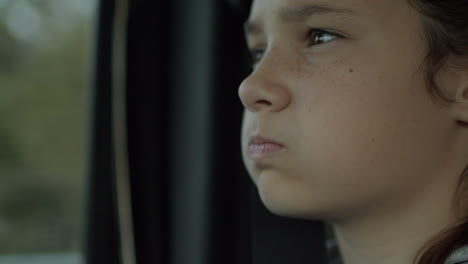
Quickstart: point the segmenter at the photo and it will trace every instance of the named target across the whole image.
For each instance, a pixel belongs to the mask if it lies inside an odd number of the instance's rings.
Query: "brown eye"
[[[320,29],[311,29],[309,32],[309,36],[311,40],[311,46],[317,45],[331,41],[340,37],[340,35],[322,30]]]
[[[251,56],[251,64],[253,67],[261,60],[263,56],[265,51],[260,49],[254,49],[250,52]]]

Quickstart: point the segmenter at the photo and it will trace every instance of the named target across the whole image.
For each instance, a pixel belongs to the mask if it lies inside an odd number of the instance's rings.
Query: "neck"
[[[453,190],[453,186],[444,186],[436,185],[427,187],[426,191],[419,192],[419,196],[406,199],[397,206],[380,207],[371,213],[343,221],[330,222],[333,229],[345,264],[388,264],[392,263],[409,264],[413,263],[419,249],[441,231],[455,223],[456,220],[452,212],[452,196],[450,191]]]

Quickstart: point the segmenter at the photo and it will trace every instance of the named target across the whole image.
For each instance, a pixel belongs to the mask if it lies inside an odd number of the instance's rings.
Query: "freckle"
[[[353,73],[353,69],[351,67],[349,70],[350,73]]]
[[[372,138],[371,141],[374,142],[375,142],[375,138]]]
[[[309,106],[308,108],[308,112],[311,112],[311,108]]]

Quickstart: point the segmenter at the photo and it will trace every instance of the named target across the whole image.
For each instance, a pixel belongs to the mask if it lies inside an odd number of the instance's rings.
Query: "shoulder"
[[[459,248],[452,253],[445,262],[444,264],[468,264],[468,244],[464,246],[460,248]]]

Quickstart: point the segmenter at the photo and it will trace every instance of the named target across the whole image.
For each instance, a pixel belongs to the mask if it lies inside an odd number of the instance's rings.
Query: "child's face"
[[[302,218],[339,219],[366,212],[371,208],[388,208],[409,202],[425,184],[432,184],[449,168],[451,140],[454,129],[447,108],[431,100],[427,92],[421,63],[427,51],[421,16],[404,0],[254,0],[249,22],[248,46],[251,50],[265,50],[254,70],[240,85],[239,94],[245,108],[242,133],[242,149],[244,162],[259,191],[262,200],[269,209],[277,214]],[[283,143],[286,148],[254,160],[249,154],[249,139],[256,134]],[[440,88],[448,89],[451,79],[441,76]],[[310,33],[311,28],[324,30],[332,33]],[[305,10],[293,12],[307,6]]]

